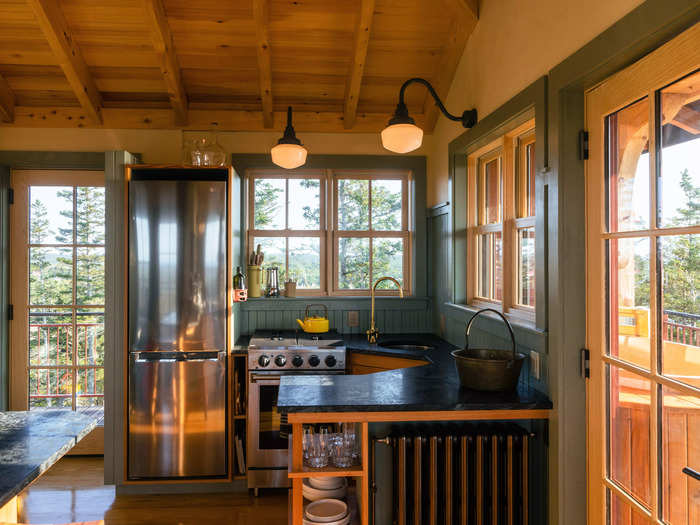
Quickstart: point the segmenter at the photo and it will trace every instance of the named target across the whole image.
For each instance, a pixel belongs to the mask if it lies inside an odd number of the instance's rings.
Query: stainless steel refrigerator
[[[227,475],[227,303],[227,170],[161,170],[144,168],[132,170],[129,186],[129,264],[128,331],[129,335],[128,384],[128,479],[157,479],[223,477]]]

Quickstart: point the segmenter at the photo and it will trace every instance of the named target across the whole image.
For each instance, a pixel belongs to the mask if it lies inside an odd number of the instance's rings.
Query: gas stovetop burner
[[[343,371],[345,366],[345,344],[342,336],[335,331],[331,331],[320,334],[312,334],[301,332],[270,330],[257,330],[250,340],[248,350],[248,366],[250,370],[263,370],[278,371],[288,373],[299,371],[324,373],[330,371]]]

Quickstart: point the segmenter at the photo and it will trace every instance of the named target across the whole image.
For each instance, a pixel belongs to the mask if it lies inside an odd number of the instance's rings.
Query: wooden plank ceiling
[[[338,132],[343,131],[374,132],[383,128],[394,109],[402,81],[417,76],[430,80],[443,98],[448,91],[467,40],[477,22],[477,0],[196,0],[0,0],[0,120],[4,126],[184,129],[211,129],[253,131],[284,128],[286,106],[293,105],[296,131]],[[413,86],[407,90],[407,105],[416,121],[430,133],[439,115],[425,88]]]

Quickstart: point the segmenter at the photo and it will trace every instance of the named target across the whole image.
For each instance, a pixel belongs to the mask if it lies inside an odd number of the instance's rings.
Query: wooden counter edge
[[[427,421],[464,421],[487,420],[514,420],[537,419],[549,419],[552,409],[505,409],[501,410],[465,410],[443,411],[387,411],[351,412],[291,412],[287,415],[289,423],[311,423],[334,422],[340,421],[345,422],[382,422]]]

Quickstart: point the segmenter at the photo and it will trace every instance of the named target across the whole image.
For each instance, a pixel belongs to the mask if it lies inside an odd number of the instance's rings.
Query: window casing
[[[404,293],[410,293],[411,277],[410,170],[296,170],[292,173],[271,169],[255,169],[246,171],[248,183],[248,227],[246,252],[249,256],[259,243],[265,255],[263,266],[278,265],[282,283],[288,277],[297,278],[297,296],[325,295],[356,296],[368,295],[372,283],[381,276],[388,275],[397,278],[404,288]],[[376,291],[380,295],[398,295],[391,282],[382,282]],[[309,190],[317,191],[318,201],[309,197]]]
[[[478,307],[490,307],[512,314],[525,320],[535,322],[535,137],[534,120],[530,120],[475,151],[467,155],[467,215],[468,233],[467,290],[468,302]]]

